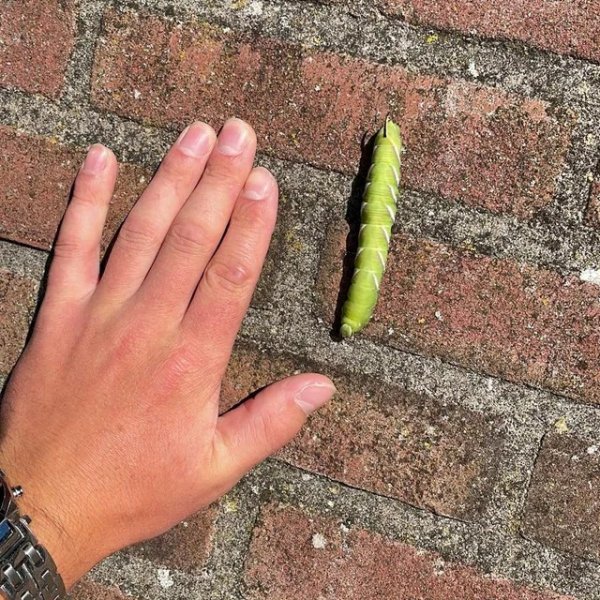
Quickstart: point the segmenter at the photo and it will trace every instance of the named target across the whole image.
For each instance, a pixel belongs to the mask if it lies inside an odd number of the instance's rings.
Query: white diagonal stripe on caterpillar
[[[380,227],[383,232],[387,242],[389,245],[391,237],[387,230],[385,226],[380,226]]]
[[[389,139],[390,142],[395,151],[399,164],[401,161],[400,149],[396,146],[395,142],[391,139]]]
[[[354,281],[357,277],[359,273],[362,269],[360,268],[355,268],[353,274],[351,282],[355,282]]]
[[[371,272],[377,291],[379,291],[380,287],[380,283],[375,272]]]
[[[389,205],[385,205],[385,207],[389,215],[392,222],[394,221],[395,217],[395,212],[393,207]]]

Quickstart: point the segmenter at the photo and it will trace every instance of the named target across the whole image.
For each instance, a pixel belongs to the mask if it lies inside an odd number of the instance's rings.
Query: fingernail
[[[220,153],[229,156],[235,156],[241,154],[245,148],[249,140],[249,135],[248,126],[242,121],[238,119],[232,119],[227,121],[219,135],[217,147]]]
[[[101,145],[92,145],[89,149],[83,165],[83,170],[91,174],[100,174],[106,167],[108,159],[108,149]]]
[[[307,415],[310,414],[328,402],[332,397],[336,391],[336,388],[332,385],[317,383],[313,383],[304,387],[296,394],[295,401]]]
[[[210,149],[210,133],[208,129],[204,124],[198,123],[194,123],[194,124],[186,128],[179,137],[177,144],[182,152],[188,156],[199,157],[207,154]]]
[[[249,199],[254,200],[261,200],[267,198],[272,186],[272,179],[266,170],[261,169],[252,171],[249,176],[244,187],[244,196]]]

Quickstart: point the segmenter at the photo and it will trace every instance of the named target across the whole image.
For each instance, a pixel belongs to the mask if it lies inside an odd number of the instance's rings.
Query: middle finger
[[[175,218],[153,265],[139,291],[138,298],[148,306],[153,306],[162,314],[166,313],[175,318],[183,317],[205,268],[220,242],[230,219],[236,201],[252,168],[256,150],[256,136],[251,127],[240,119],[229,119],[219,134],[216,146],[209,159],[204,173],[195,190]]]

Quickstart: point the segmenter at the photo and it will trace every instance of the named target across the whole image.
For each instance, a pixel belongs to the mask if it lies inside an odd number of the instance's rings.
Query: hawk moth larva
[[[401,154],[403,146],[399,127],[388,116],[384,125],[376,135],[372,158],[372,163],[368,173],[361,208],[361,222],[357,252],[354,265],[354,272],[346,301],[343,306],[340,332],[342,337],[347,338],[358,332],[366,326],[371,318],[379,295],[380,286],[386,264],[392,228],[397,210],[397,204],[400,193],[399,189],[401,160]]]

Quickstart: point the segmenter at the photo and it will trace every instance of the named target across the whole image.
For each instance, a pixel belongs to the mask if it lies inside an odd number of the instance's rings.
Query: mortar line
[[[427,508],[414,504],[407,500],[396,497],[374,490],[362,488],[355,484],[339,479],[336,477],[318,473],[309,469],[301,467],[276,456],[272,456],[270,460],[292,468],[297,471],[313,476],[319,476],[336,485],[344,487],[347,490],[353,490],[358,492],[365,493],[374,498],[399,503],[404,506],[419,512],[430,514],[441,519],[468,526],[474,525],[478,525],[479,521],[471,521],[454,516],[442,514],[433,508]]]
[[[252,309],[249,314],[249,322],[242,333],[240,340],[261,347],[265,344],[270,353],[284,353],[300,359],[326,365],[334,371],[340,371],[349,377],[357,373],[349,366],[348,353],[361,359],[361,363],[377,364],[376,370],[362,370],[360,375],[371,379],[377,378],[384,383],[417,393],[424,393],[437,399],[474,410],[487,412],[492,411],[495,415],[527,423],[542,423],[544,427],[550,427],[559,417],[569,414],[570,423],[586,438],[596,439],[598,435],[596,431],[600,425],[600,407],[588,404],[579,404],[547,390],[538,389],[469,370],[463,367],[442,362],[439,358],[430,358],[418,355],[409,355],[403,351],[366,340],[357,340],[352,347],[339,347],[310,330],[310,324],[292,324],[273,312],[261,315],[261,319],[255,319]],[[435,391],[423,389],[431,371],[440,380],[432,382]],[[469,395],[457,395],[453,393],[457,387],[469,387]],[[285,329],[285,338],[278,338],[274,332]],[[490,395],[494,397],[494,403],[481,400]],[[418,375],[410,375],[413,370],[418,370]],[[488,388],[492,381],[496,389]],[[506,397],[502,402],[498,404],[498,399]]]
[[[498,37],[481,35],[464,32],[457,28],[442,29],[438,26],[432,24],[428,25],[411,23],[402,17],[402,15],[387,14],[374,5],[381,17],[390,21],[402,23],[417,30],[425,30],[441,36],[450,36],[458,41],[461,40],[467,43],[474,43],[482,45],[494,44],[503,46],[514,53],[523,54],[532,52],[548,58],[556,60],[567,59],[583,65],[590,65],[595,66],[599,64],[599,61],[585,58],[568,53],[562,54],[556,51],[538,46],[533,43],[528,43],[517,38],[512,38],[500,35]],[[318,2],[320,0],[309,0]],[[265,0],[271,2],[274,0]]]
[[[518,530],[520,535],[522,535],[524,539],[531,541],[523,532],[523,526],[526,516],[526,505],[533,482],[533,474],[537,463],[542,451],[545,440],[550,433],[546,430],[541,437],[540,437],[531,470],[529,479],[524,490],[524,496],[523,509],[520,518],[519,528]]]
[[[73,51],[66,70],[64,92],[60,99],[60,104],[65,107],[88,108],[90,104],[91,81],[96,44],[101,30],[101,22],[103,13],[110,0],[79,0],[76,21],[76,39]]]

